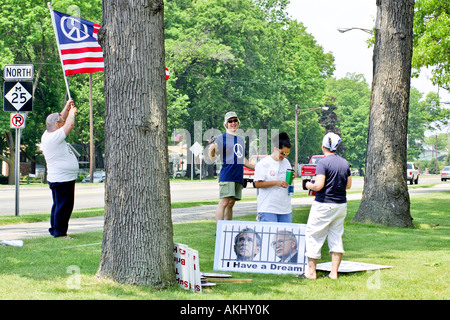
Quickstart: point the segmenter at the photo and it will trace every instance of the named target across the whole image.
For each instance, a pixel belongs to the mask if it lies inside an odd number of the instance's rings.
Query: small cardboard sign
[[[194,292],[202,292],[201,275],[199,263],[199,258],[198,251],[191,248],[184,244],[174,243],[174,259],[175,265],[176,279],[179,284],[183,289],[190,290]]]

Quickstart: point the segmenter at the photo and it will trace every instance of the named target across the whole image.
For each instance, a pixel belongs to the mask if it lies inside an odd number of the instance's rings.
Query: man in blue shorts
[[[214,161],[219,154],[222,160],[222,167],[219,175],[220,201],[215,213],[216,221],[221,220],[232,220],[233,208],[236,200],[240,200],[242,196],[243,182],[243,166],[245,165],[247,168],[254,169],[254,165],[250,164],[245,155],[245,147],[244,140],[241,136],[237,135],[237,132],[240,122],[235,112],[227,112],[224,118],[224,124],[226,132],[216,137],[215,142],[210,145],[209,152],[210,158]]]
[[[327,236],[328,238],[328,244],[332,259],[332,268],[328,278],[337,279],[337,272],[344,252],[342,238],[344,230],[344,222],[347,212],[347,207],[346,190],[351,188],[352,181],[351,177],[350,166],[345,159],[336,154],[336,150],[341,140],[339,136],[330,132],[325,135],[322,144],[322,150],[325,156],[317,165],[316,172],[315,183],[307,182],[305,187],[316,192],[316,196],[311,208],[307,224],[306,233],[306,252],[305,254],[308,258],[308,269],[305,275],[306,278],[312,279],[316,279],[316,270],[317,260],[321,258],[321,249]]]

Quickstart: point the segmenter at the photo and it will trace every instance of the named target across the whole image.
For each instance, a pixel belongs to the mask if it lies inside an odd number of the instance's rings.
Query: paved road
[[[7,240],[13,240],[31,238],[41,236],[48,236],[49,221],[44,222],[32,223],[10,225],[0,226],[0,241]],[[177,223],[210,219],[215,219],[214,214],[217,205],[209,205],[205,206],[177,209],[172,209],[172,219],[173,223]],[[75,219],[70,219],[69,230],[70,235],[83,232],[103,230],[103,224],[104,220],[103,216],[95,217]],[[256,201],[247,201],[245,202],[237,202],[234,208],[234,216],[238,216],[256,213]],[[411,195],[423,193],[446,191],[450,191],[450,183],[440,183],[431,188],[425,188],[411,189],[410,192]],[[313,197],[297,198],[292,199],[292,203],[293,207],[308,206],[313,202]],[[350,200],[360,199],[362,193],[350,193],[347,198]]]
[[[219,191],[218,182],[213,180],[193,181],[188,181],[184,180],[179,182],[171,182],[171,198],[172,202],[179,202],[201,200],[218,199]],[[52,198],[50,189],[46,186],[21,185],[19,192],[19,214],[50,212],[52,204]],[[76,185],[76,192],[74,210],[89,208],[104,207],[104,184],[89,184],[81,183]],[[0,215],[14,215],[15,211],[15,190],[14,186],[2,186],[0,189]],[[243,189],[243,196],[256,197],[256,189],[250,186],[247,188]],[[362,189],[362,179],[356,179],[354,189]],[[301,192],[301,179],[295,182],[295,190]]]
[[[171,196],[172,202],[192,201],[197,200],[218,199],[219,190],[217,181],[205,180],[201,181],[184,181],[171,183]],[[19,199],[19,214],[50,212],[52,204],[51,191],[47,186],[38,186],[20,186]],[[75,210],[89,208],[100,207],[104,206],[104,184],[85,184],[81,183],[76,185]],[[14,215],[15,211],[15,191],[14,186],[0,186],[0,215]],[[419,184],[420,185],[440,182],[439,176],[433,176],[421,176]],[[352,190],[362,190],[363,183],[363,179],[358,177],[354,179]],[[249,187],[243,190],[243,196],[256,196],[256,189]],[[304,192],[301,188],[301,180],[295,180],[295,192]],[[450,186],[450,182],[446,183]]]

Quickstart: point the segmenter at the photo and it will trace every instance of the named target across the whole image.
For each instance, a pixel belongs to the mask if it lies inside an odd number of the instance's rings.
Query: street
[[[219,188],[217,180],[209,180],[195,181],[183,180],[179,182],[175,181],[171,181],[171,198],[172,202],[180,202],[211,199],[218,200]],[[21,185],[19,193],[19,214],[50,212],[52,204],[52,198],[50,189],[46,186]],[[89,208],[104,207],[104,184],[96,184],[92,185],[84,183],[79,183],[76,185],[75,210]],[[15,186],[0,186],[0,215],[14,215],[15,211]],[[419,186],[434,183],[441,183],[440,178],[438,175],[422,175],[419,180]],[[362,190],[363,186],[363,178],[354,176],[352,190]],[[256,197],[256,190],[251,185],[243,190],[243,197]],[[305,192],[301,186],[301,179],[295,180],[295,192]],[[450,182],[442,183],[446,187],[442,190],[450,190]]]

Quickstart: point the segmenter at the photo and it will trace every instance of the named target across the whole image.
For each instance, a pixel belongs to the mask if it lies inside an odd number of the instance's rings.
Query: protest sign
[[[191,248],[184,244],[174,243],[174,260],[175,266],[176,280],[182,288],[196,292],[201,292],[201,275],[199,263],[199,258],[198,251]]]
[[[281,274],[303,274],[307,265],[307,260],[305,256],[305,234],[306,224],[259,222],[237,221],[228,221],[222,220],[217,223],[215,252],[214,265],[214,270],[245,272]]]

